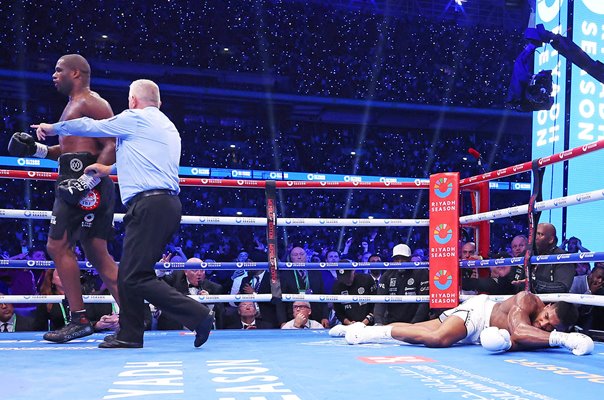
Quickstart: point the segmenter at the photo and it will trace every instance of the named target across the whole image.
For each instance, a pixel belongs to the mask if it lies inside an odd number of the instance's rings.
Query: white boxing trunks
[[[490,318],[492,310],[496,302],[489,299],[488,295],[483,294],[474,297],[464,302],[457,307],[446,311],[441,314],[439,318],[442,323],[450,317],[457,317],[463,320],[466,326],[467,334],[465,338],[459,341],[459,343],[474,344],[480,344],[480,333],[485,329],[489,327]]]

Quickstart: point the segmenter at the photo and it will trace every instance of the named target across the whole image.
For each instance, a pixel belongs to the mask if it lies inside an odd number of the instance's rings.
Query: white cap
[[[398,256],[411,257],[411,249],[405,244],[399,244],[393,247],[392,257]]]

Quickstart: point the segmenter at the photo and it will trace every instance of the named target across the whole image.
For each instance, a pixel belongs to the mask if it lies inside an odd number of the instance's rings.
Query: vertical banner
[[[584,146],[595,141],[604,139],[604,85],[577,66],[573,64],[571,76],[571,88],[569,142],[569,148]],[[572,24],[573,42],[590,58],[596,61],[604,62],[604,0],[575,0]],[[604,234],[604,225],[592,223],[595,215],[604,215],[604,202],[595,202],[567,208],[566,239],[575,236],[580,238],[584,247],[591,249],[598,247]],[[598,189],[604,188],[604,174],[596,172],[597,165],[604,165],[604,151],[598,151],[569,160],[568,173],[568,194],[573,195]]]
[[[430,234],[429,239],[430,252],[429,259],[430,293],[430,308],[451,308],[457,306],[459,302],[459,257],[458,253],[459,243],[459,173],[441,173],[430,176],[430,189],[429,200],[430,204],[429,221]]]
[[[533,112],[532,159],[545,157],[564,151],[565,135],[565,110],[567,101],[566,94],[566,70],[567,60],[562,56],[550,45],[546,45],[535,52],[534,67],[534,73],[544,70],[552,70],[554,104],[550,110],[542,110]],[[568,0],[539,0],[536,5],[535,24],[543,24],[546,30],[566,36],[567,26]],[[555,164],[546,168],[543,180],[543,199],[550,199],[564,196],[563,189],[563,182],[564,170],[562,164]],[[562,209],[557,209],[543,211],[542,220],[549,222],[557,226],[560,231],[562,227]]]
[[[271,293],[274,298],[282,298],[282,292],[277,269],[278,262],[277,253],[277,228],[276,205],[276,181],[266,181],[266,189],[265,187],[266,199],[267,225],[267,240],[268,256],[269,270],[271,278]]]

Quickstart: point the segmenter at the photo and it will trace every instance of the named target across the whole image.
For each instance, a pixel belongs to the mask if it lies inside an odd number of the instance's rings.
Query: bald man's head
[[[549,223],[540,223],[537,228],[535,239],[535,243],[538,254],[549,254],[549,251],[556,245],[557,241],[556,230],[555,226]]]
[[[63,60],[63,65],[67,68],[74,71],[79,71],[82,81],[85,85],[89,85],[90,81],[91,69],[89,64],[87,60],[82,56],[78,54],[68,54],[61,57],[59,61]]]

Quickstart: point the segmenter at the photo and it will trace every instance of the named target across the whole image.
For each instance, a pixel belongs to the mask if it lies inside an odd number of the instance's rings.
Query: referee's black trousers
[[[118,339],[130,342],[143,343],[145,300],[166,312],[183,325],[192,330],[209,314],[209,308],[188,297],[158,278],[155,273],[154,266],[161,258],[166,245],[180,226],[182,206],[177,195],[162,194],[142,198],[130,205],[124,218],[125,232],[122,257],[118,272],[118,288],[121,301]]]

